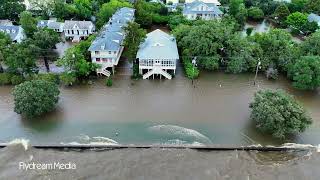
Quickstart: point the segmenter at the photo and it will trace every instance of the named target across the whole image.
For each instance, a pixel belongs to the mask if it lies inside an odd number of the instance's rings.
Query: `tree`
[[[264,17],[264,13],[260,8],[256,7],[251,7],[248,11],[248,16],[250,19],[258,21],[263,19]]]
[[[134,60],[137,52],[141,43],[143,42],[146,37],[146,32],[144,29],[140,28],[140,25],[134,22],[130,22],[124,29],[126,33],[126,38],[124,42],[124,46],[127,48],[124,54],[130,61]],[[139,76],[139,67],[137,62],[135,61],[133,61],[133,78],[138,78]]]
[[[8,70],[12,73],[23,75],[30,75],[36,73],[37,73],[38,69],[36,65],[36,59],[37,55],[36,48],[33,44],[28,41],[23,41],[22,43],[9,45],[4,51],[5,56],[4,57],[4,63],[8,66]]]
[[[271,91],[273,90],[259,90],[254,96],[254,101],[249,105],[252,110],[250,117],[252,121],[256,123],[256,127],[262,132],[270,134],[274,137],[283,139],[296,134],[304,131],[312,122],[311,118],[307,114],[305,110],[293,97],[282,90]]]
[[[298,33],[302,31],[303,29],[303,28],[308,21],[308,16],[309,15],[298,12],[295,12],[295,13],[290,14],[287,18],[286,22],[291,29],[292,29],[293,33],[297,34]]]
[[[98,13],[97,14],[97,27],[100,28],[107,22],[108,22],[109,18],[120,8],[125,7],[133,7],[129,2],[122,0],[111,0],[110,2],[106,3],[103,4],[100,9]]]
[[[291,0],[291,3],[288,4],[288,8],[290,9],[290,12],[302,12],[306,4],[309,0]]]
[[[27,11],[25,11],[20,14],[20,22],[21,26],[24,30],[25,33],[27,37],[32,37],[33,33],[37,30],[37,20],[34,18],[33,18],[31,13]]]
[[[320,56],[303,56],[297,60],[290,70],[290,73],[292,77],[293,81],[293,86],[296,88],[304,90],[313,90],[319,87],[320,85]]]
[[[124,42],[124,46],[126,47],[125,56],[130,60],[131,60],[135,59],[137,51],[138,51],[140,45],[144,40],[146,37],[146,32],[144,29],[140,28],[140,26],[139,24],[134,22],[130,22],[124,29],[126,33],[126,38]]]
[[[78,19],[81,20],[90,20],[92,15],[92,7],[91,0],[74,0],[74,2],[73,2],[76,9],[77,9],[76,14]]]
[[[25,5],[23,4],[24,0],[0,0],[0,19],[9,19],[13,21],[17,21],[19,18],[19,14],[25,10]]]
[[[50,29],[39,29],[38,31],[34,33],[33,38],[32,36],[33,40],[32,43],[36,46],[38,47],[39,53],[38,53],[43,59],[44,60],[47,71],[48,73],[50,70],[48,61],[48,57],[52,54],[52,49],[56,47],[54,46],[59,42],[61,41],[59,34],[54,31]]]
[[[290,12],[288,8],[285,4],[282,4],[278,6],[273,15],[281,26],[284,26],[285,25],[285,21],[290,14]]]
[[[27,81],[19,85],[15,86],[13,93],[15,106],[14,110],[16,113],[26,115],[27,117],[31,117],[38,116],[44,113],[52,111],[55,107],[58,102],[60,92],[57,85],[52,82],[41,80],[35,80],[31,81]]]
[[[28,0],[31,5],[32,5],[33,9],[35,9],[39,12],[38,14],[42,16],[47,19],[48,18],[49,18],[52,13],[54,9],[54,6],[55,0]]]
[[[239,12],[240,6],[244,3],[243,0],[230,0],[229,10],[229,14],[235,17],[236,17],[236,16]]]
[[[320,3],[320,0],[309,0],[305,5],[304,7],[304,11],[308,13],[311,13],[320,14],[320,5],[319,7]]]
[[[320,56],[320,31],[314,33],[310,36],[304,41],[301,44],[301,48],[303,55]]]
[[[4,58],[4,56],[5,50],[10,43],[11,45],[11,39],[9,35],[5,33],[1,32],[0,33],[0,73],[4,72],[3,71],[3,68],[1,62],[4,61],[5,56]]]
[[[183,27],[178,34],[176,30],[175,35],[177,36],[179,48],[184,50],[188,50],[187,56],[193,56],[191,57],[198,56],[198,65],[204,69],[213,70],[217,69],[219,66],[219,62],[222,54],[220,50],[226,46],[226,42],[232,35],[236,29],[236,25],[234,21],[229,21],[225,19],[221,21],[216,20],[205,22],[204,24],[196,25],[190,27],[188,33],[186,30],[187,27]],[[185,36],[180,36],[179,33],[183,33],[181,34]],[[182,37],[180,41],[180,37]]]
[[[187,25],[191,25],[192,22],[186,19],[183,15],[179,14],[180,15],[173,15],[169,16],[168,24],[169,24],[170,29],[174,30],[178,25],[183,25],[181,24]]]
[[[262,68],[266,69],[271,66],[276,67],[274,68],[279,68],[279,70],[286,72],[288,67],[288,65],[292,64],[299,55],[299,52],[295,44],[292,40],[292,38],[290,34],[284,30],[278,29],[274,29],[270,31],[269,32],[260,34],[256,34],[252,37],[253,41],[259,44],[262,49],[263,54],[260,60],[261,60]]]

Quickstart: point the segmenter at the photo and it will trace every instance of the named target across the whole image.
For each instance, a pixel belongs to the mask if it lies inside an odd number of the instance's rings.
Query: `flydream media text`
[[[74,163],[69,162],[65,163],[56,162],[50,163],[38,163],[32,162],[28,163],[24,162],[19,162],[19,170],[53,170],[75,170],[76,168],[76,164]]]

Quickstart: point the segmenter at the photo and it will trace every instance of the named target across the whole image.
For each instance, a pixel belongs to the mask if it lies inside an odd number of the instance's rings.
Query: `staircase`
[[[102,67],[104,68],[98,69],[96,70],[98,75],[103,75],[109,77],[111,74],[112,73],[105,68],[107,67]]]
[[[165,71],[160,68],[162,67],[154,66],[152,70],[143,75],[143,79],[147,79],[148,78],[152,75],[154,74],[158,74],[162,75],[168,79],[172,79],[172,76],[168,73]]]

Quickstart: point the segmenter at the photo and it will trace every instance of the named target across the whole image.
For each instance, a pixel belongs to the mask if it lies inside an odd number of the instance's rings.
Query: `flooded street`
[[[16,138],[23,138],[28,139],[33,143],[59,143],[80,142],[87,143],[95,140],[117,142],[123,144],[155,144],[164,143],[175,144],[179,143],[226,144],[244,145],[253,144],[275,145],[283,143],[273,139],[256,131],[249,119],[250,114],[249,103],[252,99],[254,92],[260,89],[269,88],[275,89],[279,88],[284,89],[295,96],[304,105],[311,115],[314,121],[313,125],[304,133],[289,140],[289,142],[319,144],[320,140],[320,96],[318,92],[304,92],[293,90],[289,82],[283,77],[276,81],[268,81],[262,74],[258,79],[258,86],[253,86],[253,74],[243,74],[233,75],[220,72],[211,73],[203,72],[195,82],[195,87],[192,86],[191,81],[185,78],[180,66],[176,77],[171,80],[143,80],[135,81],[130,79],[127,67],[117,70],[118,75],[114,76],[114,85],[110,89],[104,85],[104,79],[94,81],[93,85],[76,86],[69,88],[61,87],[61,96],[57,109],[53,112],[33,120],[27,120],[13,112],[13,98],[11,94],[12,87],[6,86],[0,87],[0,136],[1,142],[6,142]]]

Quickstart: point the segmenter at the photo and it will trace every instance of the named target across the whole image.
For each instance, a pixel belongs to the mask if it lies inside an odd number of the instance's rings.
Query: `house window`
[[[99,51],[95,51],[95,54],[98,55],[99,55]]]
[[[72,30],[72,34],[74,34],[74,30]]]
[[[100,62],[100,58],[96,58],[96,62]]]
[[[116,52],[118,51],[114,51],[114,54],[118,53]]]
[[[107,52],[110,54],[111,54],[111,51]]]
[[[108,59],[107,58],[103,58],[102,61],[104,62],[108,62]]]

